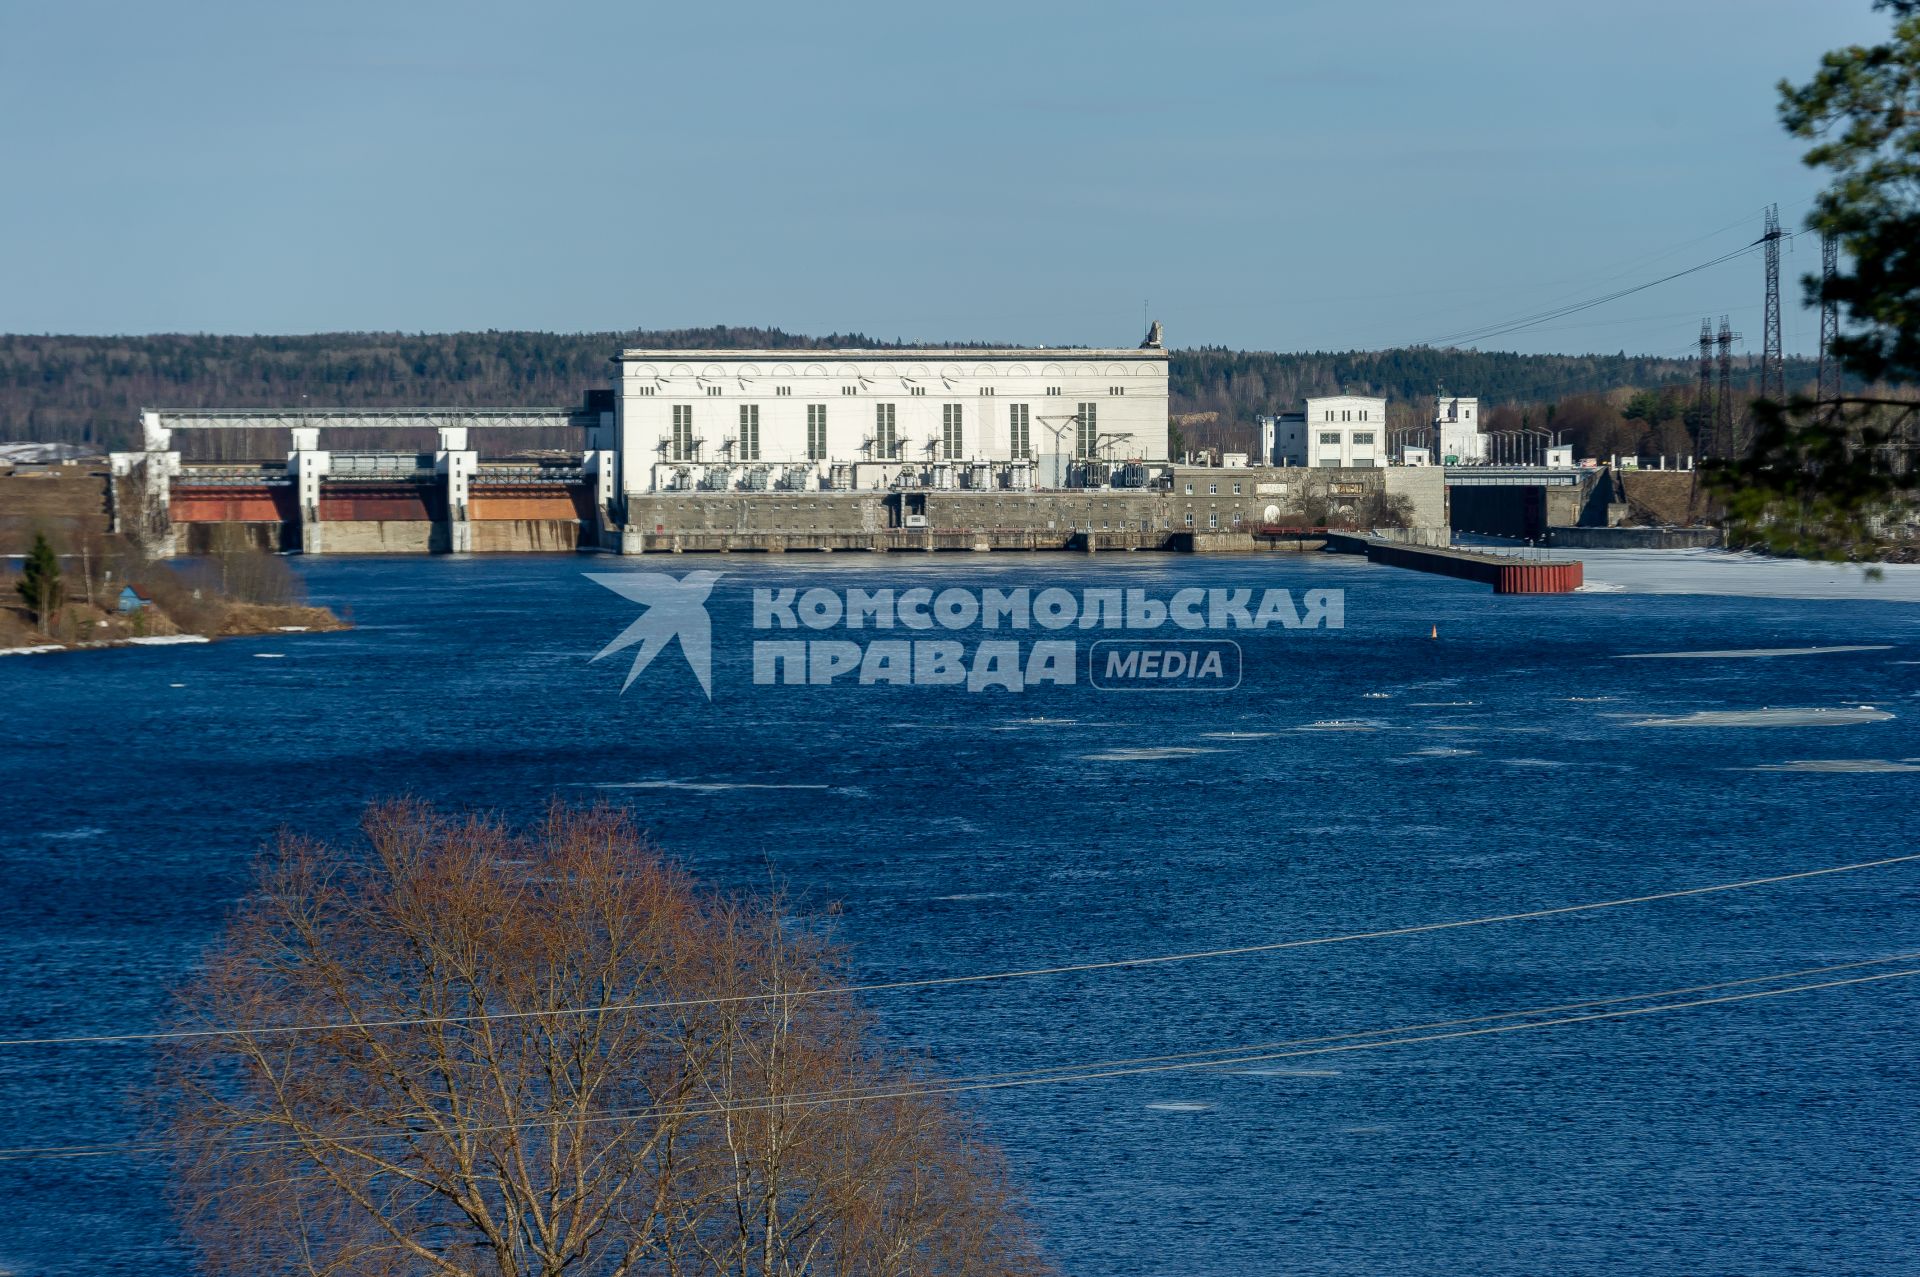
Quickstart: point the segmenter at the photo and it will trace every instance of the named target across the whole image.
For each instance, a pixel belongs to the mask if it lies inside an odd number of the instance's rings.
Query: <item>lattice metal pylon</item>
[[[1716,339],[1719,380],[1715,418],[1715,440],[1718,456],[1738,456],[1744,453],[1742,442],[1737,436],[1732,389],[1732,343],[1742,336],[1730,329],[1730,317],[1722,315]]]
[[[1698,351],[1698,386],[1696,394],[1696,417],[1700,436],[1698,444],[1703,455],[1714,455],[1714,427],[1716,422],[1713,387],[1714,352],[1713,348],[1714,336],[1710,317],[1702,317]]]
[[[1770,204],[1766,209],[1765,228],[1761,241],[1764,247],[1766,274],[1766,293],[1763,326],[1763,347],[1760,390],[1762,396],[1776,403],[1784,403],[1786,395],[1782,332],[1782,315],[1780,293],[1780,243],[1786,237],[1780,226],[1777,204]]]
[[[1830,297],[1833,282],[1838,272],[1838,240],[1833,234],[1823,234],[1820,310],[1819,359],[1817,399],[1822,404],[1835,403],[1843,393],[1841,369],[1832,349],[1839,327],[1838,303]]]

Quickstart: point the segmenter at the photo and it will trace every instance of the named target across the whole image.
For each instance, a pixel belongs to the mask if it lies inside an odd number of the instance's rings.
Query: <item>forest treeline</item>
[[[623,347],[897,348],[905,343],[843,333],[814,338],[764,328],[712,327],[696,329],[561,334],[513,331],[438,334],[340,333],[299,336],[158,335],[125,337],[0,335],[0,441],[70,442],[109,448],[132,446],[141,407],[565,406],[579,403],[585,390],[608,384],[610,354]],[[1303,396],[1350,391],[1387,396],[1392,425],[1411,425],[1428,413],[1435,391],[1479,396],[1485,405],[1541,405],[1616,392],[1693,384],[1697,366],[1692,360],[1625,355],[1540,355],[1419,347],[1381,351],[1273,353],[1202,347],[1171,354],[1170,410],[1189,445],[1250,446],[1256,417],[1294,406]],[[1796,359],[1787,366],[1790,384],[1812,379],[1812,363]],[[1742,391],[1754,378],[1749,360],[1734,367]]]

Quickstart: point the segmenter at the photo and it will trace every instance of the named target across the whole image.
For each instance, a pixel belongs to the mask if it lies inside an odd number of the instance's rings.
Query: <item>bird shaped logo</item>
[[[722,574],[707,570],[694,570],[677,579],[667,574],[653,572],[585,574],[590,580],[646,608],[642,615],[591,659],[596,661],[638,643],[638,647],[621,690],[623,694],[659,652],[677,637],[684,657],[710,702],[711,698],[711,622],[705,604],[714,584]]]

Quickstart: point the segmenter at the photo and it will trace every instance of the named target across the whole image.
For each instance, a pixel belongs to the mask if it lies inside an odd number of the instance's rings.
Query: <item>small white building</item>
[[[1166,462],[1168,432],[1167,356],[1156,326],[1147,343],[1138,349],[1021,349],[693,350],[629,349],[618,355],[617,429],[623,493],[675,491],[868,490],[901,487],[1018,489],[1062,485],[1085,463]]]
[[[1305,399],[1303,410],[1261,419],[1263,452],[1269,465],[1326,468],[1368,468],[1388,465],[1386,430],[1386,400],[1382,397],[1340,395]]]
[[[1487,440],[1480,427],[1477,398],[1446,395],[1444,392],[1436,396],[1435,427],[1439,456],[1442,463],[1450,465],[1484,463],[1487,459]]]

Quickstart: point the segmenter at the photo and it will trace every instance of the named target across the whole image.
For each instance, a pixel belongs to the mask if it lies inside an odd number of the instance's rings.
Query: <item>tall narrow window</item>
[[[1013,459],[1031,458],[1029,427],[1030,423],[1029,404],[1010,404],[1009,423],[1009,434],[1010,454]]]
[[[1076,419],[1077,434],[1076,455],[1083,458],[1091,458],[1095,457],[1098,439],[1097,404],[1092,402],[1080,402]]]
[[[962,405],[955,403],[943,404],[943,427],[942,436],[943,458],[950,461],[959,459],[964,454],[963,426],[962,420],[963,414]]]
[[[745,461],[758,461],[761,455],[760,437],[759,404],[741,404],[739,412],[740,435],[739,440],[739,458]]]
[[[876,404],[876,420],[874,450],[877,456],[882,459],[893,459],[897,454],[896,420],[895,405],[891,403]]]
[[[824,460],[827,456],[826,431],[826,404],[809,404],[807,408],[807,455],[809,460]]]
[[[672,406],[671,460],[684,461],[694,459],[692,404],[677,404]]]

